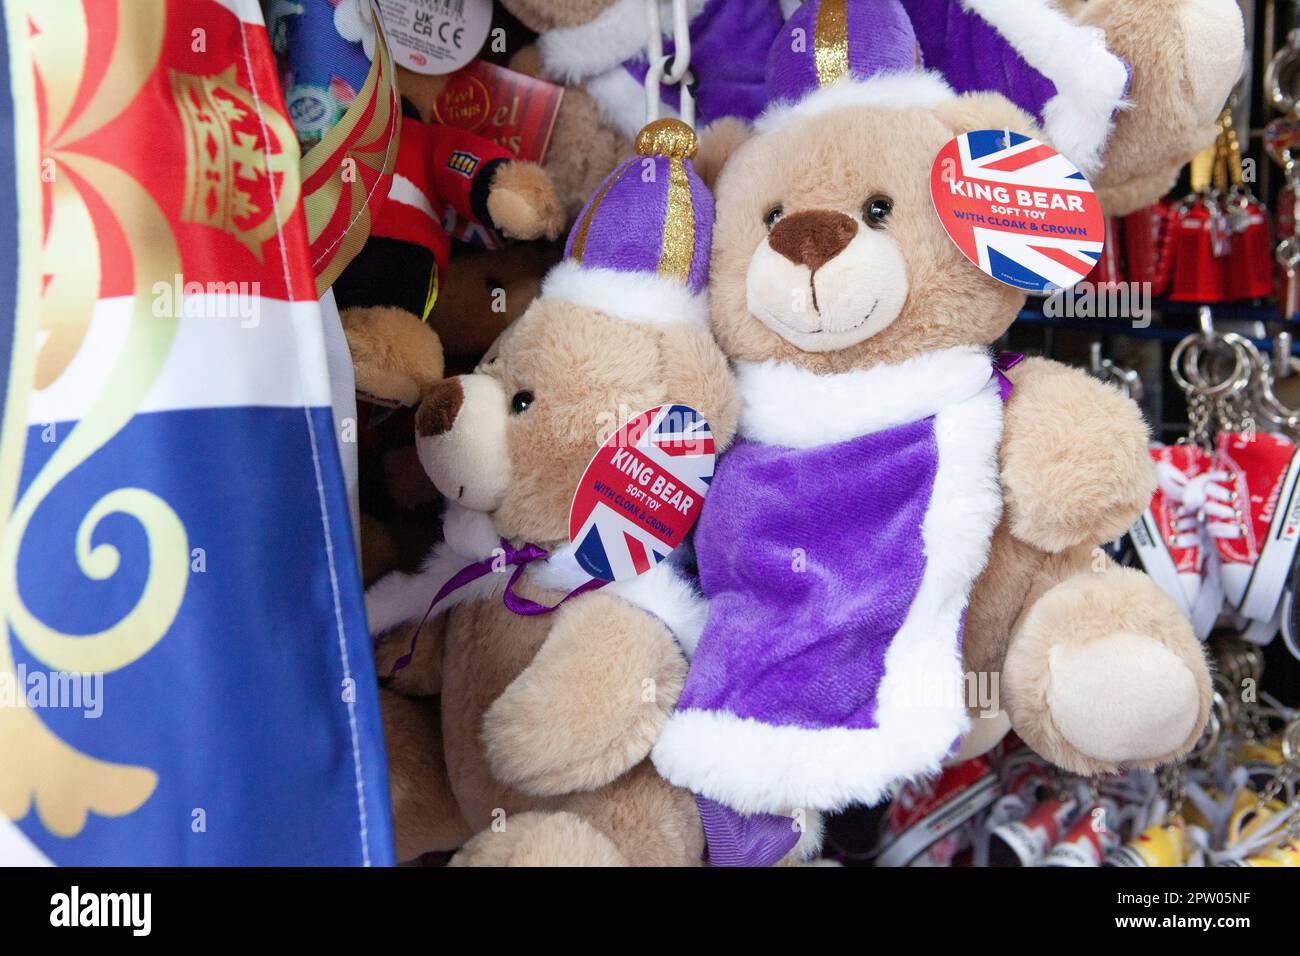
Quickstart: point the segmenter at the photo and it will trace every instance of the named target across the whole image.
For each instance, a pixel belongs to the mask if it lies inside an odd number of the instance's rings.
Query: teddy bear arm
[[[1118,113],[1103,156],[1103,169],[1093,180],[1108,215],[1121,216],[1152,203],[1174,186],[1179,169],[1215,137],[1215,121],[1240,73],[1244,48],[1244,28],[1236,0],[1152,0],[1138,5],[1128,0],[1091,0],[1083,5],[1076,0],[1070,5],[1076,20],[1103,30],[1108,48],[1126,62],[1132,72],[1127,98],[1131,105]]]
[[[1101,383],[1084,372],[1045,359],[1031,358],[1018,365],[1010,375],[1015,387],[1006,409],[1000,459],[1005,508],[1012,534],[1022,542],[1053,554],[1081,544],[1095,544],[1118,537],[1132,525],[1155,491],[1154,469],[1148,451],[1148,431],[1137,405],[1113,387]]]
[[[660,621],[638,608],[611,595],[589,594],[561,608],[538,654],[491,706],[484,717],[483,739],[493,773],[500,781],[543,797],[605,786],[646,758],[683,686],[686,665],[670,631]]]

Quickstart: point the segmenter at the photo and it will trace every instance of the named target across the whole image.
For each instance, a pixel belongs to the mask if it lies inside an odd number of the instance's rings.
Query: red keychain
[[[1229,225],[1218,198],[1210,189],[1218,152],[1218,144],[1212,144],[1194,158],[1191,165],[1192,194],[1177,207],[1172,237],[1172,267],[1168,297],[1173,301],[1214,303],[1226,301],[1228,283],[1226,268],[1230,251],[1230,237]]]
[[[1271,295],[1273,290],[1273,247],[1268,210],[1253,194],[1244,180],[1240,144],[1229,112],[1225,111],[1220,121],[1222,134],[1226,143],[1226,157],[1222,160],[1226,165],[1231,187],[1224,199],[1224,209],[1232,231],[1230,256],[1227,266],[1227,294],[1229,299],[1238,300],[1261,298]]]
[[[1156,204],[1133,213],[1123,219],[1123,229],[1126,275],[1129,282],[1150,284],[1154,298],[1162,296],[1167,292],[1171,272],[1173,239],[1179,216],[1178,205],[1162,200]]]

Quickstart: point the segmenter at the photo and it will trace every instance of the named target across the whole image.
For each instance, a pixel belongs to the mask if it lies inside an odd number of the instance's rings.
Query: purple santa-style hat
[[[790,18],[768,53],[767,84],[770,106],[755,124],[759,132],[771,132],[796,119],[850,106],[932,107],[955,96],[940,74],[924,71],[920,46],[911,19],[899,0],[807,0]]]
[[[551,270],[542,284],[541,294],[632,321],[650,323],[681,321],[707,322],[707,284],[714,218],[713,195],[695,172],[691,160],[699,145],[692,129],[678,119],[661,119],[648,124],[636,137],[637,156],[625,162],[608,177],[584,207],[569,236],[563,261]]]

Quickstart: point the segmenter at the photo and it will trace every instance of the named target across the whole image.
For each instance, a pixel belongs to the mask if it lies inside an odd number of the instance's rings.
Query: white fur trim
[[[476,561],[490,556],[500,545],[501,537],[487,514],[466,508],[452,500],[446,507],[443,520],[443,537],[447,544],[468,562]]]
[[[1029,65],[1053,82],[1058,92],[1044,107],[1044,131],[1047,141],[1089,176],[1100,170],[1102,153],[1112,128],[1114,111],[1125,106],[1124,95],[1129,78],[1124,62],[1107,48],[1105,34],[1100,28],[1074,22],[1049,0],[963,0],[963,7],[975,13],[1006,38]]]
[[[991,380],[993,364],[984,349],[960,347],[918,356],[901,363],[825,376],[795,365],[771,360],[764,363],[736,362],[736,369],[742,400],[739,433],[755,441],[794,448],[808,448],[830,444],[926,418],[947,407],[977,394]]]
[[[625,68],[617,66],[586,81],[584,87],[595,102],[603,118],[626,139],[633,140],[646,123],[647,117],[645,88]],[[667,103],[660,100],[660,118],[680,118],[680,114]]]
[[[366,591],[365,602],[369,630],[372,636],[377,637],[401,625],[417,621],[424,615],[434,597],[447,581],[473,561],[458,553],[444,541],[433,549],[421,570],[413,575],[396,572],[388,574]],[[434,611],[431,618],[445,613],[452,608],[474,601],[496,599],[503,593],[513,568],[506,568],[499,572],[490,572],[449,594]]]
[[[370,634],[378,636],[400,625],[421,618],[441,586],[465,566],[490,557],[500,546],[500,537],[489,515],[464,508],[452,501],[444,514],[444,539],[431,552],[420,572],[411,576],[395,571],[374,584],[365,595]],[[692,583],[668,560],[636,578],[607,585],[601,592],[616,596],[650,613],[665,624],[689,658],[706,623],[707,604]],[[577,563],[571,544],[527,568],[530,579],[540,587],[566,594],[592,579]],[[514,570],[513,566],[480,578],[448,596],[435,612],[440,614],[456,606],[475,600],[498,600]]]
[[[938,412],[935,424],[939,461],[930,507],[921,528],[927,561],[920,588],[908,615],[887,652],[878,698],[877,728],[813,730],[794,726],[773,726],[719,711],[681,710],[670,717],[651,755],[657,768],[669,781],[732,807],[742,813],[789,812],[790,807],[831,811],[856,803],[875,804],[896,783],[938,772],[951,747],[970,727],[962,694],[962,661],[956,638],[971,587],[986,563],[990,538],[1002,511],[996,456],[1002,429],[1002,406],[996,381],[990,381],[977,394]],[[925,699],[928,688],[949,688],[939,699]]]
[[[797,120],[822,115],[839,109],[873,107],[903,109],[932,109],[954,98],[956,94],[938,73],[925,71],[880,74],[865,80],[847,76],[831,86],[816,90],[798,102],[782,101],[769,106],[755,122],[755,130],[760,133],[774,132]]]
[[[707,326],[708,318],[707,293],[696,295],[680,282],[650,274],[624,272],[603,268],[586,267],[572,260],[565,260],[550,270],[542,285],[541,294],[544,298],[564,300],[581,307],[596,310],[618,318],[649,324],[659,324],[677,321],[688,321]]]
[[[601,593],[611,594],[641,608],[660,620],[673,634],[688,659],[693,653],[703,629],[707,615],[707,603],[691,581],[684,577],[671,560],[662,563],[635,578],[610,584],[601,589]],[[575,548],[571,545],[555,553],[545,562],[530,566],[530,579],[541,587],[567,593],[591,579],[574,558]]]
[[[549,78],[573,85],[631,59],[644,59],[649,26],[646,14],[645,0],[617,0],[612,5],[587,23],[572,27],[553,29],[543,34],[538,41],[543,71]],[[673,26],[672,2],[660,2],[661,27],[666,37],[671,37]],[[688,0],[688,15],[693,20],[706,5],[707,0]]]

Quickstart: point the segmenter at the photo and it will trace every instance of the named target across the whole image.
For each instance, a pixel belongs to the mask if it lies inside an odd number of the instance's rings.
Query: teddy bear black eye
[[[770,231],[782,217],[785,213],[782,205],[778,204],[770,209],[764,217],[764,224]]]
[[[893,210],[894,204],[890,198],[885,196],[874,196],[863,206],[863,216],[868,225],[875,227],[882,226]]]
[[[527,410],[532,404],[536,396],[530,391],[526,390],[521,390],[514,395],[511,400],[511,410],[512,414],[520,414]]]

